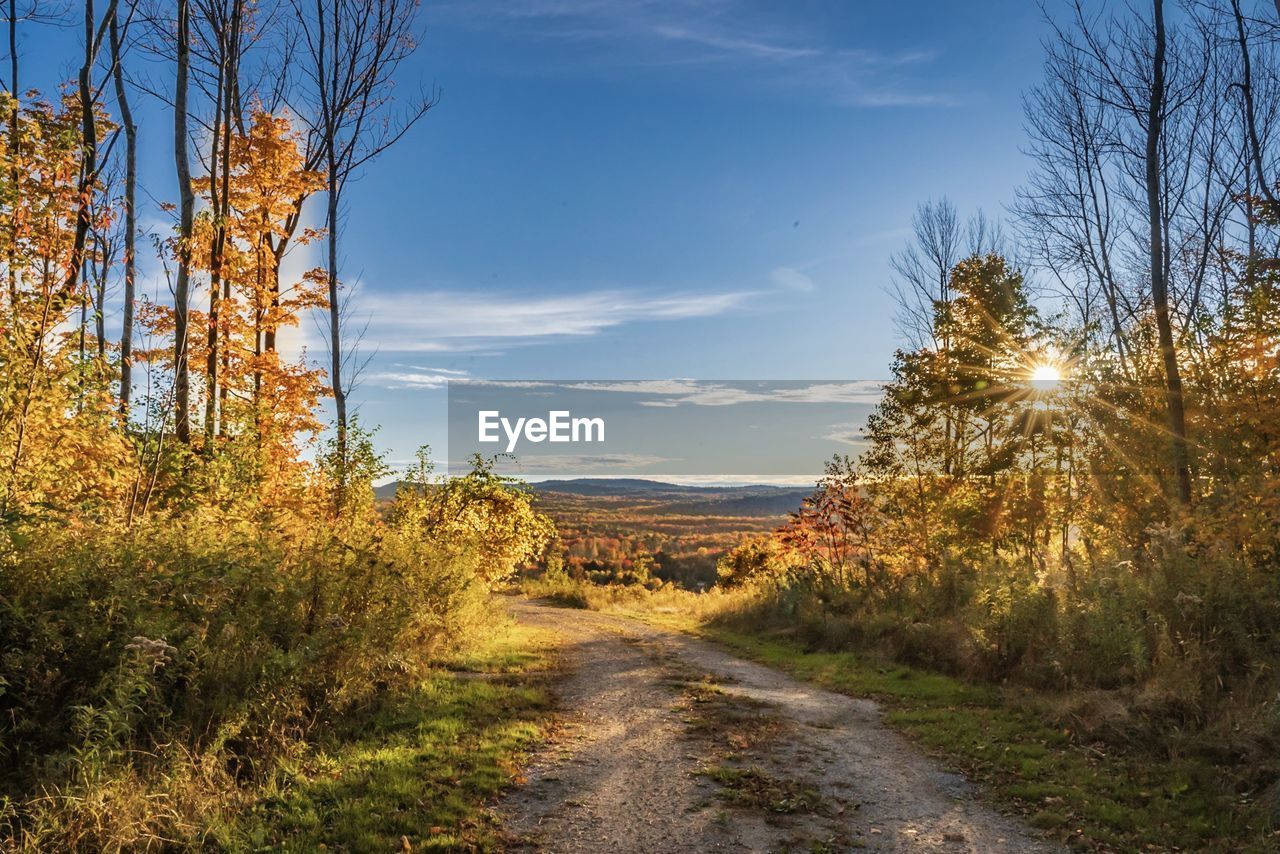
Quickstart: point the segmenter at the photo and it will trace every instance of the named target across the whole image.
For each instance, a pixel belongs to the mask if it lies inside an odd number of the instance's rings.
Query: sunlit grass
[[[850,695],[875,697],[886,706],[886,721],[944,762],[985,785],[993,795],[1025,816],[1032,825],[1063,838],[1074,846],[1128,850],[1264,851],[1274,842],[1258,817],[1241,812],[1213,778],[1213,768],[1195,760],[1133,755],[1076,744],[1067,732],[1048,723],[1033,693],[998,690],[931,672],[882,662],[853,652],[808,652],[791,642],[705,624],[696,631],[753,658],[804,679]]]
[[[1238,803],[1204,759],[1189,755],[1174,758],[1145,751],[1130,752],[1076,741],[1071,732],[1053,723],[1053,695],[970,682],[935,672],[894,663],[857,651],[812,651],[785,633],[745,630],[717,622],[716,616],[732,610],[734,597],[685,594],[686,608],[670,608],[671,597],[661,598],[667,606],[656,612],[649,603],[635,602],[612,610],[666,628],[687,632],[722,644],[747,657],[802,679],[851,696],[874,698],[884,705],[886,722],[945,764],[982,784],[989,795],[1024,817],[1030,824],[1083,850],[1272,851],[1276,840],[1260,810]]]
[[[544,633],[513,626],[479,648],[450,660],[417,687],[343,723],[316,750],[285,768],[275,784],[233,832],[246,848],[262,850],[311,851],[319,850],[378,851],[402,850],[405,840],[415,850],[453,850],[498,847],[496,832],[483,805],[512,782],[519,757],[537,742],[549,703],[545,682],[551,639]]]

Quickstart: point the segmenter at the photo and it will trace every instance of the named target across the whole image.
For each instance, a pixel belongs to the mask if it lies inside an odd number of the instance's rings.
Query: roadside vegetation
[[[253,32],[255,49],[269,46],[279,20],[237,0],[229,5],[177,3],[178,20],[144,19],[134,3],[84,4],[87,39],[80,84],[51,99],[30,90],[0,98],[0,850],[187,850],[443,847],[484,839],[480,803],[511,777],[513,759],[533,739],[545,700],[535,674],[541,664],[488,644],[507,629],[489,594],[520,564],[540,553],[554,531],[521,485],[496,476],[482,459],[467,476],[438,479],[424,462],[409,472],[392,504],[376,505],[372,484],[390,473],[366,429],[343,409],[340,300],[333,216],[324,231],[298,228],[307,198],[326,190],[334,207],[354,155],[368,160],[385,142],[363,142],[339,119],[312,126],[300,91],[291,115],[267,112],[253,87],[228,82],[250,63],[239,36]],[[148,268],[173,290],[172,305],[138,294],[136,149],[122,64],[129,47],[176,59],[178,205],[159,204],[156,216],[176,213],[174,233],[157,236]],[[343,55],[353,66],[315,79],[349,83],[337,112],[377,116],[395,59],[411,46],[411,5],[373,0],[315,12],[322,17],[382,10],[378,67],[370,71],[364,41]],[[331,312],[329,370],[282,342],[311,311]],[[324,239],[331,263],[290,278],[281,271],[289,247]],[[106,330],[108,295],[121,288],[125,306],[123,330]],[[200,157],[191,158],[187,121],[202,125]],[[103,80],[114,78],[116,116],[106,110]],[[298,28],[329,25],[292,6]],[[322,400],[336,398],[336,421],[326,424]]]

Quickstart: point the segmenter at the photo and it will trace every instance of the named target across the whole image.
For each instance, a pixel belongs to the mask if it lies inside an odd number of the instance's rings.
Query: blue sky
[[[1041,11],[1027,0],[983,3],[753,2],[746,0],[479,0],[424,4],[422,46],[402,74],[404,90],[437,86],[442,99],[415,130],[353,186],[343,252],[346,277],[361,281],[354,315],[368,326],[363,347],[371,358],[354,396],[365,422],[382,426],[380,442],[394,461],[406,460],[417,445],[444,443],[444,379],[451,376],[510,378],[874,379],[884,377],[896,343],[887,286],[889,254],[903,244],[917,202],[946,195],[964,212],[980,207],[998,215],[1024,175],[1020,94],[1040,76]],[[73,73],[78,32],[30,29],[22,42],[42,86]],[[142,111],[146,189],[158,198],[173,197],[166,111],[153,103]],[[317,331],[304,325],[303,345],[322,356]]]

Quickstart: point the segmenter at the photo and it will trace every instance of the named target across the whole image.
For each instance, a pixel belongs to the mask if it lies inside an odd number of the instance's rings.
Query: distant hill
[[[650,495],[673,495],[737,497],[790,495],[798,492],[806,494],[812,491],[813,486],[781,486],[765,484],[755,484],[724,486],[709,485],[705,486],[677,484],[638,478],[579,478],[564,480],[550,480],[532,484],[536,491],[547,493],[551,492],[590,496],[595,495],[627,496]]]
[[[660,509],[660,513],[674,515],[778,516],[797,509],[802,499],[812,493],[813,487],[781,486],[765,484],[722,486],[704,486],[677,484],[639,478],[579,478],[559,480],[551,480],[530,484],[534,491],[554,502],[558,496],[566,499],[597,498],[642,502],[651,509]],[[393,499],[400,482],[393,482],[374,488],[377,499],[388,500]]]
[[[813,488],[769,485],[704,486],[673,484],[643,479],[583,479],[545,481],[531,485],[552,508],[564,502],[580,503],[585,499],[600,499],[616,506],[620,503],[671,517],[681,515],[760,517],[784,515],[798,508],[802,499],[811,494]]]
[[[664,505],[663,513],[677,515],[772,516],[782,515],[798,510],[802,500],[813,492],[810,488],[777,488],[777,493],[723,497],[714,500],[673,502]]]

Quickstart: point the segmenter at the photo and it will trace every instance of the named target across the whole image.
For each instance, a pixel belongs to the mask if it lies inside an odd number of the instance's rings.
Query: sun
[[[1058,366],[1051,364],[1040,364],[1033,367],[1030,378],[1033,382],[1054,383],[1059,382],[1062,378],[1061,370]]]

